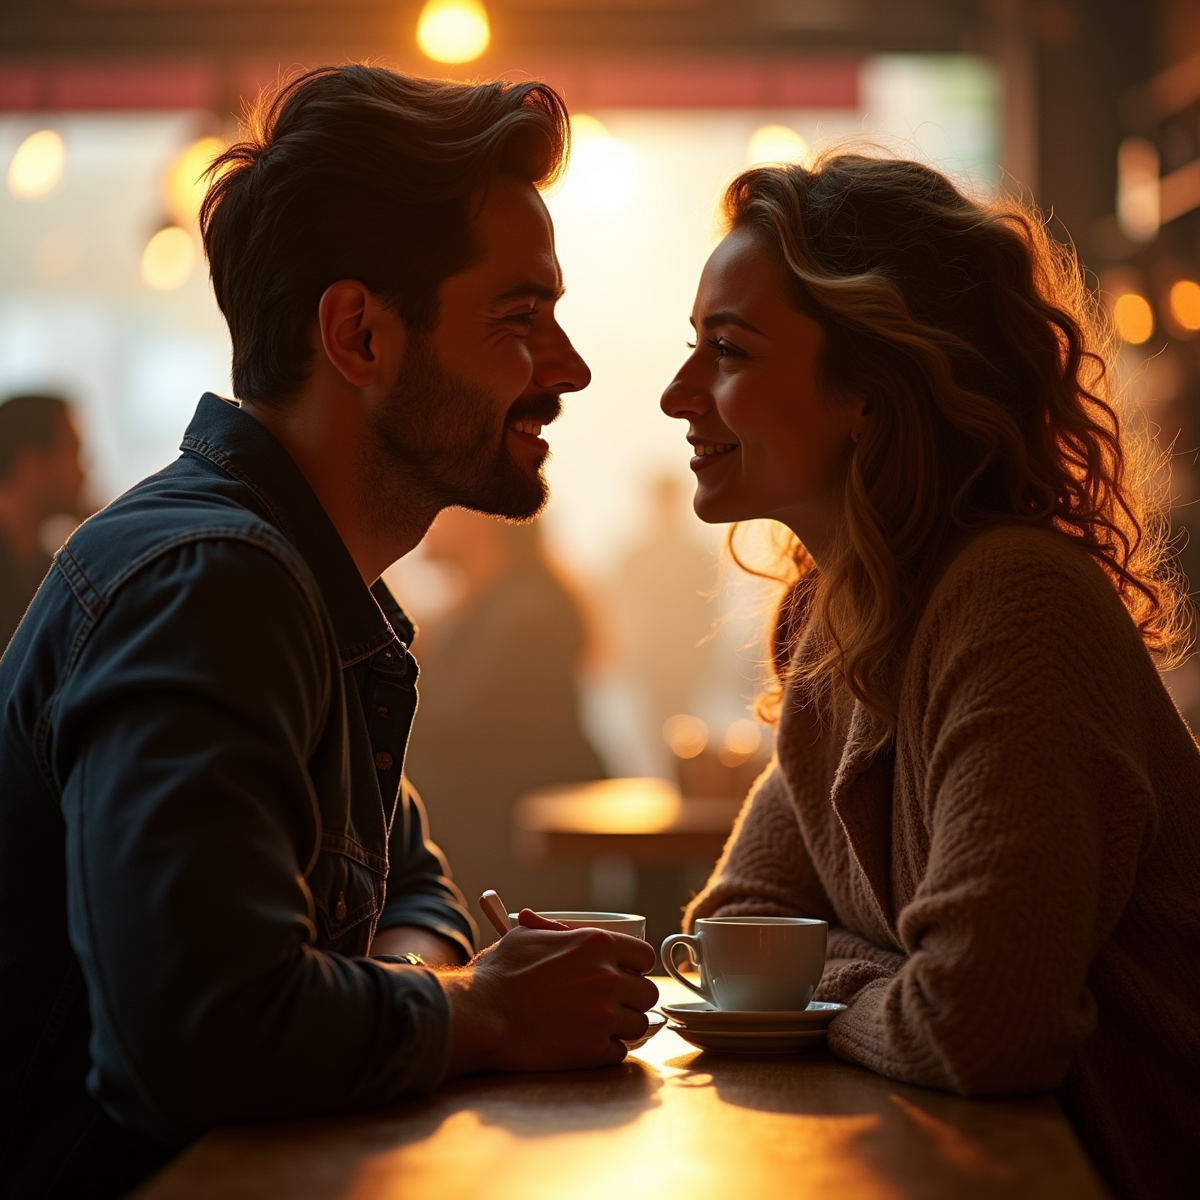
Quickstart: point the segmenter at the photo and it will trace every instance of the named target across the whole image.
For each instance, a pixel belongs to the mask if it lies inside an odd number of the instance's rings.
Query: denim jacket
[[[381,582],[368,591],[333,525],[295,464],[265,428],[235,406],[209,393],[202,398],[175,462],[135,487],[81,527],[61,551],[0,663],[0,1070],[7,1149],[2,1170],[12,1195],[87,1194],[107,1171],[126,1188],[162,1155],[216,1124],[371,1106],[435,1086],[445,1073],[449,1021],[445,995],[430,970],[366,957],[377,928],[408,923],[441,934],[471,954],[475,930],[401,770],[417,699],[411,625]]]

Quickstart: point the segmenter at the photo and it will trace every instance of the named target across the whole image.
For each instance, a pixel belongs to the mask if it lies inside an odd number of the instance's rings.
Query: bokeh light
[[[45,129],[29,135],[18,147],[9,165],[7,179],[9,190],[14,196],[24,199],[36,199],[51,193],[61,180],[65,165],[65,147],[61,137],[55,130]]]
[[[750,759],[758,750],[762,741],[762,731],[757,722],[747,719],[741,719],[732,723],[726,731],[724,744],[718,754],[719,761],[728,766],[738,766]]]
[[[560,788],[548,787],[526,796],[519,801],[516,812],[517,826],[537,830],[549,826],[559,831],[601,834],[655,833],[669,828],[679,817],[683,805],[678,789],[664,780],[645,777],[612,779],[586,784],[575,784]]]
[[[1117,216],[1121,230],[1132,242],[1145,243],[1152,241],[1158,234],[1161,218],[1160,166],[1158,150],[1151,141],[1139,137],[1130,137],[1121,142],[1118,152],[1118,179]]]
[[[184,229],[172,224],[160,230],[152,236],[146,246],[141,259],[140,272],[142,282],[153,289],[166,291],[178,289],[184,285],[192,275],[197,259],[196,247],[192,235]]]
[[[169,213],[177,224],[186,228],[197,223],[200,208],[208,187],[208,182],[203,176],[212,162],[226,147],[222,139],[214,136],[199,138],[181,151],[170,164],[164,177],[163,192]]]
[[[667,719],[663,727],[663,737],[675,755],[685,759],[694,758],[703,752],[708,742],[708,727],[702,719],[688,714],[678,714]]]
[[[487,13],[480,0],[428,0],[418,19],[417,40],[419,47],[426,56],[438,62],[449,63],[468,62],[480,56],[488,46],[490,39],[490,28]]]
[[[642,162],[631,146],[612,136],[601,121],[591,115],[581,113],[571,117],[572,145],[571,157],[563,192],[564,197],[588,213],[599,215],[616,213],[629,206],[638,193],[642,177]]]
[[[1145,297],[1135,292],[1127,292],[1117,297],[1113,305],[1112,313],[1118,336],[1128,344],[1139,345],[1147,341],[1154,332],[1154,321],[1153,310]]]
[[[1174,283],[1169,290],[1168,303],[1171,318],[1180,329],[1189,332],[1200,332],[1200,283],[1185,278]]]
[[[801,135],[789,127],[776,124],[760,126],[751,136],[747,144],[747,162],[750,166],[773,163],[806,163],[809,157],[809,145]]]
[[[604,124],[598,118],[586,113],[576,113],[569,116],[572,142],[573,148],[577,148],[581,145],[592,141],[609,138],[610,134]]]

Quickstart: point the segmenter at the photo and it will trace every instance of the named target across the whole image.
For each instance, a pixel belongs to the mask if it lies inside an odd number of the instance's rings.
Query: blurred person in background
[[[50,394],[20,394],[0,402],[0,653],[7,645],[52,562],[43,544],[44,528],[50,518],[61,515],[78,516],[85,477],[80,462],[80,440],[65,399]]]
[[[674,477],[662,476],[654,480],[646,537],[622,560],[616,580],[616,611],[622,664],[635,689],[646,724],[647,739],[666,760],[663,727],[670,716],[697,712],[705,689],[716,681],[718,650],[715,625],[717,613],[713,598],[717,585],[716,556],[690,536],[685,523],[694,520],[686,510],[683,489]]]
[[[604,768],[580,727],[577,676],[588,638],[583,607],[546,552],[539,522],[513,524],[458,507],[442,511],[422,543],[424,557],[453,569],[463,588],[453,611],[435,626],[423,626],[418,641],[422,665],[420,709],[409,744],[407,771],[416,789],[425,796],[456,878],[469,901],[493,887],[514,907],[566,910],[585,908],[589,903],[586,865],[531,865],[518,862],[513,849],[513,803],[533,787],[603,778]]]

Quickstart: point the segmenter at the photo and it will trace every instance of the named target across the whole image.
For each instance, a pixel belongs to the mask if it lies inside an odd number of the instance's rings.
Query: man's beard
[[[559,396],[548,392],[518,401],[498,420],[492,398],[444,371],[428,339],[417,335],[410,342],[399,378],[384,407],[372,417],[371,484],[378,490],[373,507],[384,521],[411,519],[414,499],[440,507],[457,506],[514,520],[536,517],[545,504],[549,493],[540,465],[533,477],[513,458],[506,439],[510,423],[527,419],[549,424],[562,411]]]

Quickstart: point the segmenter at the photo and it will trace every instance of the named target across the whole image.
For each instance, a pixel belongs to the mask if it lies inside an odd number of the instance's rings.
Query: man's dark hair
[[[216,160],[200,219],[215,295],[232,333],[234,395],[260,404],[283,404],[302,387],[312,358],[307,333],[324,290],[339,279],[356,279],[385,301],[415,333],[436,328],[438,290],[443,280],[473,264],[480,252],[469,226],[488,181],[503,174],[541,185],[561,171],[570,134],[565,106],[554,90],[539,82],[464,84],[406,76],[383,68],[358,64],[310,70],[259,101],[250,117],[248,135]]]
[[[62,433],[62,423],[70,411],[67,402],[57,395],[29,393],[12,396],[0,403],[0,483],[10,479],[18,453],[29,445],[48,453],[53,447]]]

